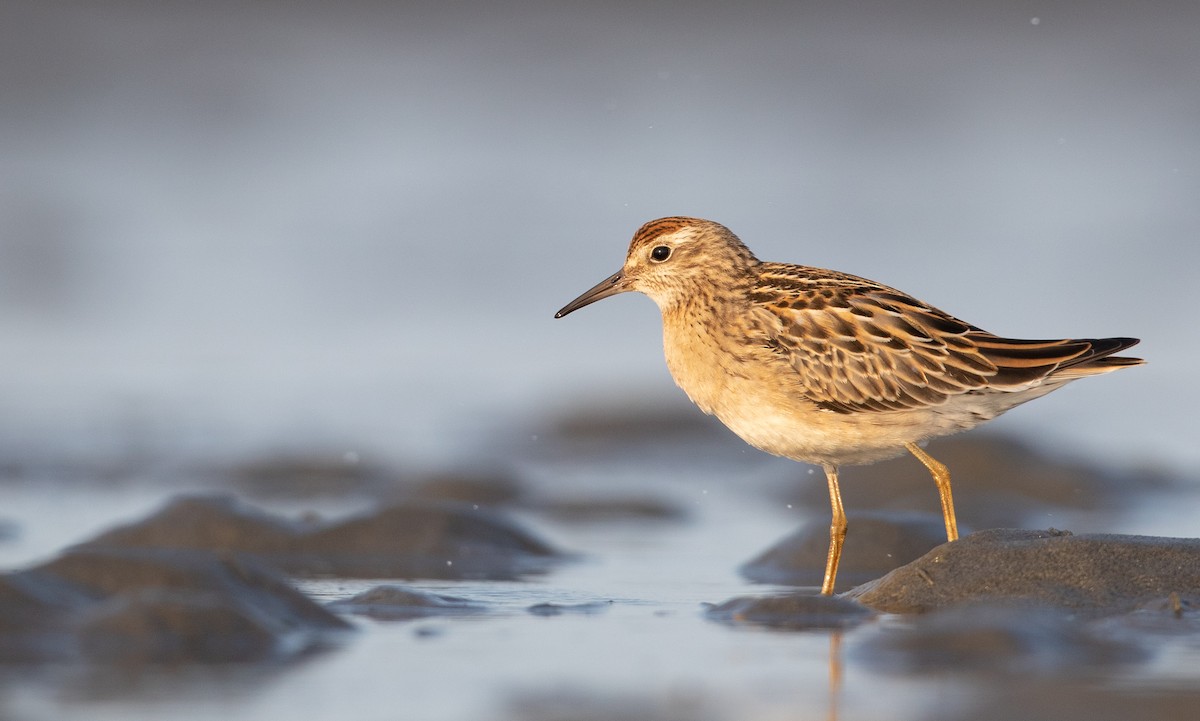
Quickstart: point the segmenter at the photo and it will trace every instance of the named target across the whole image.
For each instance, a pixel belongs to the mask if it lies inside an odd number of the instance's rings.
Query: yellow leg
[[[933,477],[938,488],[947,534],[948,541],[954,541],[958,539],[957,523],[952,499],[950,475],[947,467],[929,455],[915,443],[907,443],[906,447],[929,471]]]
[[[828,551],[826,568],[821,593],[825,595],[831,595],[833,591],[847,526],[838,483],[837,470],[835,466],[826,465],[824,468],[828,482],[832,512],[832,520],[830,530],[830,543]]]

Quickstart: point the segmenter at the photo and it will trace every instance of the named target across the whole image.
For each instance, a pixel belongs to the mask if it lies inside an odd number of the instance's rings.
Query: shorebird
[[[673,379],[703,412],[714,415],[750,445],[771,454],[822,466],[827,479],[832,512],[829,547],[821,593],[832,595],[847,526],[838,481],[838,467],[871,463],[910,452],[929,470],[938,488],[948,541],[958,539],[949,470],[920,447],[921,442],[969,429],[1077,379],[1142,364],[1142,359],[1111,355],[1140,342],[1132,338],[1025,340],[999,337],[956,318],[901,291],[861,277],[816,267],[759,261],[731,230],[713,221],[684,217],[666,217],[644,224],[632,238],[623,267],[555,313],[557,319],[606,297],[639,290],[657,303],[663,319],[665,359]]]

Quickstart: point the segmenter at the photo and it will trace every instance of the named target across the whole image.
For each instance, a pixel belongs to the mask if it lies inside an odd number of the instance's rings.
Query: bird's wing
[[[799,375],[805,396],[821,407],[836,412],[888,411],[941,405],[949,397],[986,388],[1017,390],[1038,382],[1063,365],[1090,354],[1092,343],[1084,340],[1025,341],[1000,338],[968,324],[899,291],[858,277],[821,270],[775,264],[780,270],[763,272],[753,297],[756,307],[767,310],[777,321],[767,343],[771,350],[785,357]]]

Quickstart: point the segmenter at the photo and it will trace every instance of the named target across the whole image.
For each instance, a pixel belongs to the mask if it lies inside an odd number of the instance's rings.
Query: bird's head
[[[667,217],[645,223],[632,238],[623,268],[587,291],[561,309],[554,317],[560,318],[580,308],[610,296],[629,291],[641,292],[653,299],[664,313],[707,291],[729,287],[747,276],[757,261],[751,253],[731,231],[716,222],[688,217]]]

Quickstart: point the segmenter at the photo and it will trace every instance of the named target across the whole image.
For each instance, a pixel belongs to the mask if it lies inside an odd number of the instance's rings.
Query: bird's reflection
[[[828,721],[837,721],[839,714],[839,709],[838,705],[843,677],[843,664],[841,656],[841,650],[843,631],[835,630],[830,634],[829,641],[828,664],[828,694],[827,713],[826,717]]]

